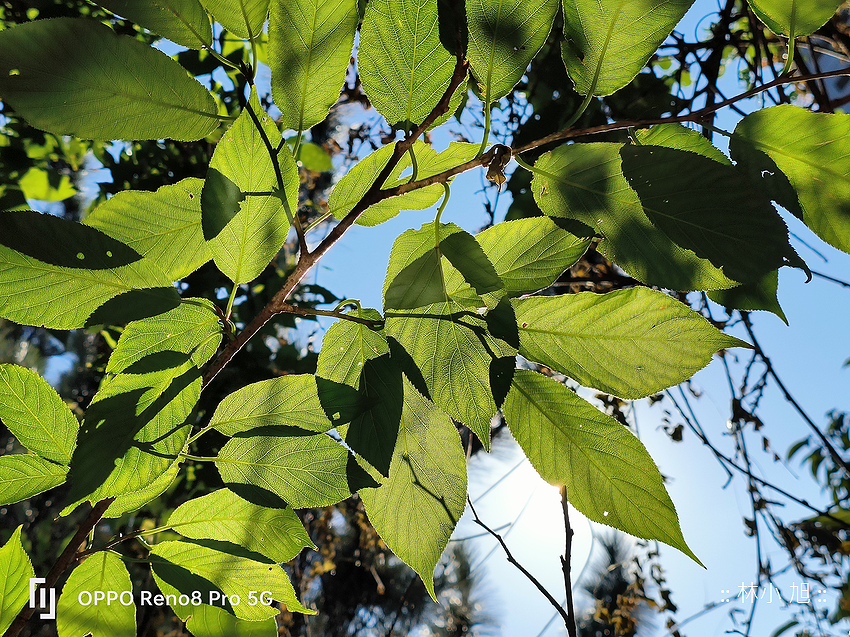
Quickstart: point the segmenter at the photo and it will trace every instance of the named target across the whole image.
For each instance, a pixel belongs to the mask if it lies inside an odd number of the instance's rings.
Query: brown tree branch
[[[241,349],[271,318],[293,306],[286,302],[289,296],[307,273],[318,261],[343,235],[368,207],[394,195],[391,190],[383,190],[382,186],[403,156],[415,142],[441,115],[448,112],[453,94],[462,83],[466,81],[468,64],[462,56],[458,56],[454,72],[448,87],[438,103],[422,123],[403,140],[395,143],[392,156],[366,193],[347,215],[335,226],[325,238],[312,252],[302,251],[295,268],[283,285],[264,308],[238,335],[235,339],[229,342],[205,372],[203,378],[203,385],[205,388]]]
[[[514,154],[523,153],[550,143],[590,135],[632,128],[645,128],[649,126],[670,123],[684,123],[689,122],[700,123],[718,110],[778,86],[791,83],[805,82],[824,78],[850,75],[850,69],[840,69],[832,71],[804,76],[793,75],[780,77],[775,80],[761,86],[755,87],[738,95],[686,115],[646,120],[622,121],[584,129],[569,129],[554,133],[514,149]]]
[[[74,562],[78,548],[85,542],[88,535],[101,519],[108,508],[115,498],[111,497],[100,501],[95,505],[85,520],[80,526],[71,540],[62,552],[54,565],[49,572],[40,588],[52,588],[63,574]],[[4,634],[4,637],[16,637],[24,627],[34,613],[36,609],[26,606],[20,612]]]

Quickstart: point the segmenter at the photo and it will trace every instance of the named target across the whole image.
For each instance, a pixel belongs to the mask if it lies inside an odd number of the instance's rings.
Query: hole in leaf
[[[110,251],[107,251],[106,253],[107,257],[112,257],[113,255],[114,254]]]
[[[80,252],[76,254],[76,258],[80,260],[84,260],[85,258],[85,257],[84,253]]]
[[[8,73],[9,76],[16,76],[20,75],[20,70],[18,69],[10,69]]]

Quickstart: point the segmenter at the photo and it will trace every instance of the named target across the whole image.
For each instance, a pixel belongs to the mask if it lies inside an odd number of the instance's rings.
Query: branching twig
[[[479,517],[470,498],[466,498],[474,517],[474,521],[498,541],[505,553],[507,560],[523,573],[556,609],[562,617],[567,627],[569,628],[571,619],[570,616],[541,583],[513,557],[502,537],[485,524]]]
[[[847,476],[850,477],[850,466],[840,455],[824,434],[798,403],[776,373],[769,358],[765,354],[757,340],[748,313],[740,312],[743,322],[755,350],[766,366],[768,374],[773,378],[786,400],[798,413],[818,437],[829,453],[834,463],[842,468]]]

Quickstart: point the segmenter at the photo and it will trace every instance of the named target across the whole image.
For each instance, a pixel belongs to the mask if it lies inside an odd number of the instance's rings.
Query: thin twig
[[[567,492],[566,486],[562,486],[560,490],[561,501],[563,512],[566,536],[565,545],[565,553],[560,559],[564,577],[568,618],[566,627],[570,637],[577,637],[577,632],[573,599],[571,577],[571,550],[574,533],[570,525]]]
[[[544,596],[557,610],[562,617],[567,627],[570,625],[570,617],[564,609],[538,580],[514,558],[501,536],[485,524],[479,517],[470,498],[466,498],[474,517],[474,521],[498,541],[505,553],[508,562],[512,564],[525,575]]]
[[[302,308],[285,303],[280,306],[280,313],[284,313],[307,317],[318,316],[324,316],[342,319],[365,325],[374,328],[382,326],[384,321],[380,320],[366,319],[350,314],[346,314],[342,312],[314,309]]]
[[[774,380],[788,403],[791,404],[820,440],[829,453],[834,463],[842,468],[847,476],[850,477],[850,466],[840,455],[824,434],[798,403],[776,373],[770,360],[766,355],[757,340],[749,316],[748,312],[740,312],[745,327],[755,350],[765,364],[768,373]]]
[[[824,78],[850,75],[850,69],[839,69],[839,70],[804,76],[783,76],[769,83],[752,89],[711,106],[693,112],[687,115],[647,120],[624,121],[583,129],[570,129],[549,135],[514,149],[514,153],[523,153],[546,144],[589,135],[634,128],[645,128],[649,126],[670,123],[700,122],[718,110],[742,100],[749,98],[780,85],[809,81]]]

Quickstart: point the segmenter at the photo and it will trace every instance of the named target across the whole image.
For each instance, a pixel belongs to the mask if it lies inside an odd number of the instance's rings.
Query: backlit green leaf
[[[204,235],[207,239],[217,267],[236,284],[246,283],[256,278],[283,246],[290,227],[289,219],[297,211],[299,180],[297,167],[287,145],[282,143],[282,138],[275,124],[261,106],[254,88],[250,102],[216,147],[201,196]],[[267,143],[274,149],[280,149],[277,155],[283,182],[281,193]],[[262,126],[263,134],[258,131],[257,125]]]
[[[86,139],[151,139],[170,138],[183,141],[193,141],[204,137],[218,126],[217,107],[210,93],[176,62],[160,52],[129,36],[117,35],[104,25],[92,20],[65,18],[56,18],[29,22],[0,32],[0,96],[34,127],[59,135],[72,135]]]
[[[707,295],[713,301],[724,306],[727,310],[736,309],[750,311],[765,310],[774,314],[787,324],[787,319],[779,304],[777,295],[778,281],[778,271],[773,271],[764,276],[761,280],[754,283],[750,283],[726,290],[710,291]]]
[[[128,245],[148,259],[157,263],[169,281],[178,280],[193,272],[210,259],[212,255],[204,239],[201,226],[201,191],[204,181],[194,178],[187,178],[174,185],[163,186],[154,193],[143,191],[123,191],[116,194],[98,207],[84,219],[83,224],[95,228]]]
[[[261,621],[248,621],[237,618],[221,608],[214,606],[202,605],[193,609],[191,614],[186,623],[186,627],[194,637],[278,637],[278,632],[274,617]]]
[[[389,144],[372,153],[355,165],[333,190],[329,199],[330,210],[338,220],[344,218],[364,196],[392,156],[394,144]],[[444,194],[444,188],[438,183],[395,197],[386,199],[369,207],[357,220],[358,225],[373,226],[393,218],[403,210],[418,210],[427,208],[437,203]],[[422,142],[417,141],[413,147],[418,166],[417,179],[430,177],[471,160],[477,152],[477,145],[453,141],[445,151],[438,153]],[[402,173],[412,166],[409,154],[405,154],[387,178],[382,187],[386,189],[408,182],[411,177],[401,177]]]
[[[500,223],[485,230],[475,237],[499,275],[510,297],[533,293],[552,285],[563,273],[583,256],[590,244],[590,239],[578,237],[560,228],[550,219],[542,216]]]
[[[535,372],[519,369],[515,375],[503,411],[511,432],[539,474],[552,485],[566,485],[569,500],[579,511],[593,521],[608,525],[644,539],[657,539],[681,551],[699,563],[683,538],[675,508],[664,487],[661,474],[641,442],[624,426],[588,403],[562,384]]]
[[[29,579],[35,576],[31,562],[23,547],[21,540],[22,526],[18,526],[12,534],[10,538],[0,550],[0,632],[4,633],[27,602],[29,597]]]
[[[562,44],[562,58],[578,92],[583,95],[591,94],[599,96],[609,95],[629,84],[645,65],[692,5],[694,0],[563,0],[565,22],[564,31],[565,40]]]
[[[406,129],[413,125],[421,124],[436,105],[448,87],[455,68],[455,52],[447,50],[441,41],[438,23],[438,0],[371,0],[367,5],[361,31],[358,64],[363,87],[373,106],[386,118],[390,125]]]
[[[489,97],[489,101],[496,101],[508,94],[524,75],[528,66],[548,37],[559,6],[558,0],[469,0],[466,4],[467,21],[469,32],[469,44],[467,53],[473,73],[482,87],[481,94]]]
[[[367,361],[362,370],[359,386],[359,409],[357,415],[351,422],[345,435],[346,444],[355,452],[368,462],[383,475],[387,475],[395,447],[403,403],[402,371],[387,354]]]
[[[127,371],[138,373],[178,365],[190,360],[199,368],[214,355],[221,341],[222,335],[221,322],[212,302],[199,298],[195,299],[184,299],[179,307],[158,316],[128,324],[109,360],[106,370],[109,374]]]
[[[82,605],[78,597],[85,592],[91,594],[95,591],[119,594],[132,591],[133,586],[127,569],[118,555],[108,551],[101,551],[85,560],[74,569],[64,586],[56,608],[56,624],[59,637],[85,637],[90,634],[94,637],[134,637],[136,633],[135,603],[127,605],[114,598],[108,604],[104,601]]]
[[[184,503],[171,514],[166,524],[182,535],[196,539],[211,539],[228,541],[265,556],[278,563],[289,562],[305,547],[315,548],[298,517],[291,508],[276,509],[259,506],[243,499],[227,489],[220,489],[211,493]]]
[[[123,491],[117,495],[104,514],[104,518],[118,518],[127,512],[136,511],[143,506],[156,499],[170,487],[177,477],[181,467],[180,459],[175,459],[163,473],[147,486],[137,490]],[[76,504],[71,504],[60,515],[66,515],[72,511]]]
[[[635,130],[635,138],[643,145],[659,146],[696,153],[728,166],[732,165],[731,161],[715,146],[704,136],[694,130],[677,123],[652,126],[648,129]]]
[[[52,329],[72,329],[84,326],[92,313],[107,302],[121,294],[132,293],[143,299],[148,309],[164,306],[176,307],[179,297],[170,280],[155,263],[145,259],[121,267],[103,270],[88,270],[50,265],[0,245],[0,316],[24,325],[43,326]],[[133,318],[131,310],[139,309],[126,304],[117,310],[119,315],[123,312],[127,321]],[[111,318],[119,318],[113,313]]]
[[[281,124],[284,129],[304,131],[324,120],[339,96],[349,64],[355,33],[359,20],[356,0],[272,0],[269,24],[269,53],[272,72],[272,92],[275,103],[281,111]]]
[[[15,251],[48,264],[62,267],[92,270],[103,270],[127,265],[139,261],[143,256],[129,246],[91,227],[48,214],[22,210],[0,212],[0,244]]]
[[[536,162],[532,186],[535,200],[545,214],[557,218],[575,219],[594,228],[606,238],[600,246],[601,252],[635,278],[645,283],[676,290],[719,289],[736,285],[709,261],[676,244],[649,220],[638,197],[623,175],[619,144],[606,143],[566,144],[544,155]]]
[[[32,167],[19,179],[18,185],[26,198],[44,201],[62,201],[74,196],[78,192],[74,187],[68,175],[59,175]]]
[[[200,395],[201,380],[199,371],[190,361],[179,366],[149,373],[121,374],[105,379],[85,414],[69,476],[72,488],[69,498],[71,502],[89,501],[93,503],[108,497],[130,494],[148,489],[166,472],[172,468],[186,440],[190,427],[187,421]]]
[[[717,350],[747,344],[716,329],[702,316],[668,295],[642,287],[600,294],[586,292],[561,296],[518,299],[513,301],[520,334],[520,355],[556,370],[587,386],[627,399],[641,398],[682,382],[707,365]]]
[[[647,215],[654,224],[679,245],[689,249],[722,269],[729,278],[743,282],[752,282],[783,265],[800,265],[801,261],[788,242],[788,231],[782,219],[768,201],[753,186],[743,172],[694,153],[660,147],[627,145],[621,149],[623,171],[631,186],[637,193]]]
[[[316,172],[327,172],[332,170],[333,166],[331,157],[325,149],[318,145],[310,142],[302,142],[299,151],[299,161],[302,166],[308,170]]]
[[[183,46],[193,49],[201,49],[212,45],[212,31],[208,15],[197,0],[149,0],[143,3],[136,0],[97,0],[99,4],[116,14],[129,19],[157,34]]]
[[[260,427],[277,426],[289,426],[317,432],[325,432],[333,427],[320,402],[315,375],[288,375],[251,384],[225,397],[218,406],[209,424],[226,436],[231,436]]]
[[[199,0],[204,8],[226,29],[240,38],[246,39],[258,37],[261,33],[268,13],[269,5],[269,0]]]
[[[389,353],[389,349],[383,329],[372,328],[366,325],[346,320],[340,320],[330,327],[324,337],[318,359],[316,375],[331,381],[358,387],[363,366],[367,361]],[[360,311],[354,310],[353,315],[366,319],[382,321],[383,317],[376,310],[367,308]]]
[[[434,569],[465,507],[466,489],[466,463],[459,435],[451,420],[432,403],[421,396],[408,381],[404,383],[404,406],[397,440],[388,476],[377,489],[363,489],[360,494],[370,521],[390,549],[418,573],[430,594],[435,599],[433,579]]]
[[[259,562],[240,555],[225,553],[203,543],[166,541],[155,545],[151,552],[151,569],[158,586],[164,594],[182,594],[190,595],[195,591],[201,591],[204,604],[210,601],[209,592],[214,591],[230,596],[238,595],[240,603],[231,605],[227,603],[226,608],[238,618],[250,621],[262,621],[278,614],[279,609],[259,603],[259,591],[268,591],[274,600],[283,603],[290,612],[316,614],[300,604],[285,570],[280,565]],[[184,620],[199,607],[190,604],[184,605],[170,604],[177,615]],[[254,590],[258,603],[250,606],[248,594]]]
[[[758,18],[775,33],[795,38],[802,36],[810,35],[826,23],[835,13],[842,3],[836,0],[749,0],[749,4]]]
[[[65,465],[69,464],[76,444],[79,423],[68,407],[52,387],[34,371],[14,365],[4,364],[0,366],[0,420],[18,440],[22,444],[40,457]]]
[[[511,307],[503,305],[489,312],[485,318],[453,302],[442,302],[413,310],[387,312],[386,332],[396,339],[412,358],[420,370],[432,399],[437,406],[453,418],[467,425],[481,440],[485,447],[489,449],[490,423],[504,397],[514,366],[516,351],[513,341],[516,334],[501,333],[499,329],[514,318]]]
[[[226,486],[239,492],[238,485],[249,485],[279,497],[293,508],[319,507],[334,504],[348,497],[362,485],[349,478],[350,454],[344,447],[325,434],[314,434],[307,432],[300,436],[294,431],[288,431],[286,436],[262,436],[234,437],[222,448],[216,461],[216,465]]]
[[[771,193],[772,198],[797,216],[824,241],[845,252],[850,252],[850,115],[817,113],[793,106],[778,106],[750,114],[739,123],[729,145],[734,160],[744,165],[757,180],[773,185]],[[794,136],[787,133],[791,130],[795,131]]]
[[[20,454],[8,455],[0,456],[0,505],[13,504],[48,490],[64,483],[69,469],[65,466],[53,463],[31,454]]]

